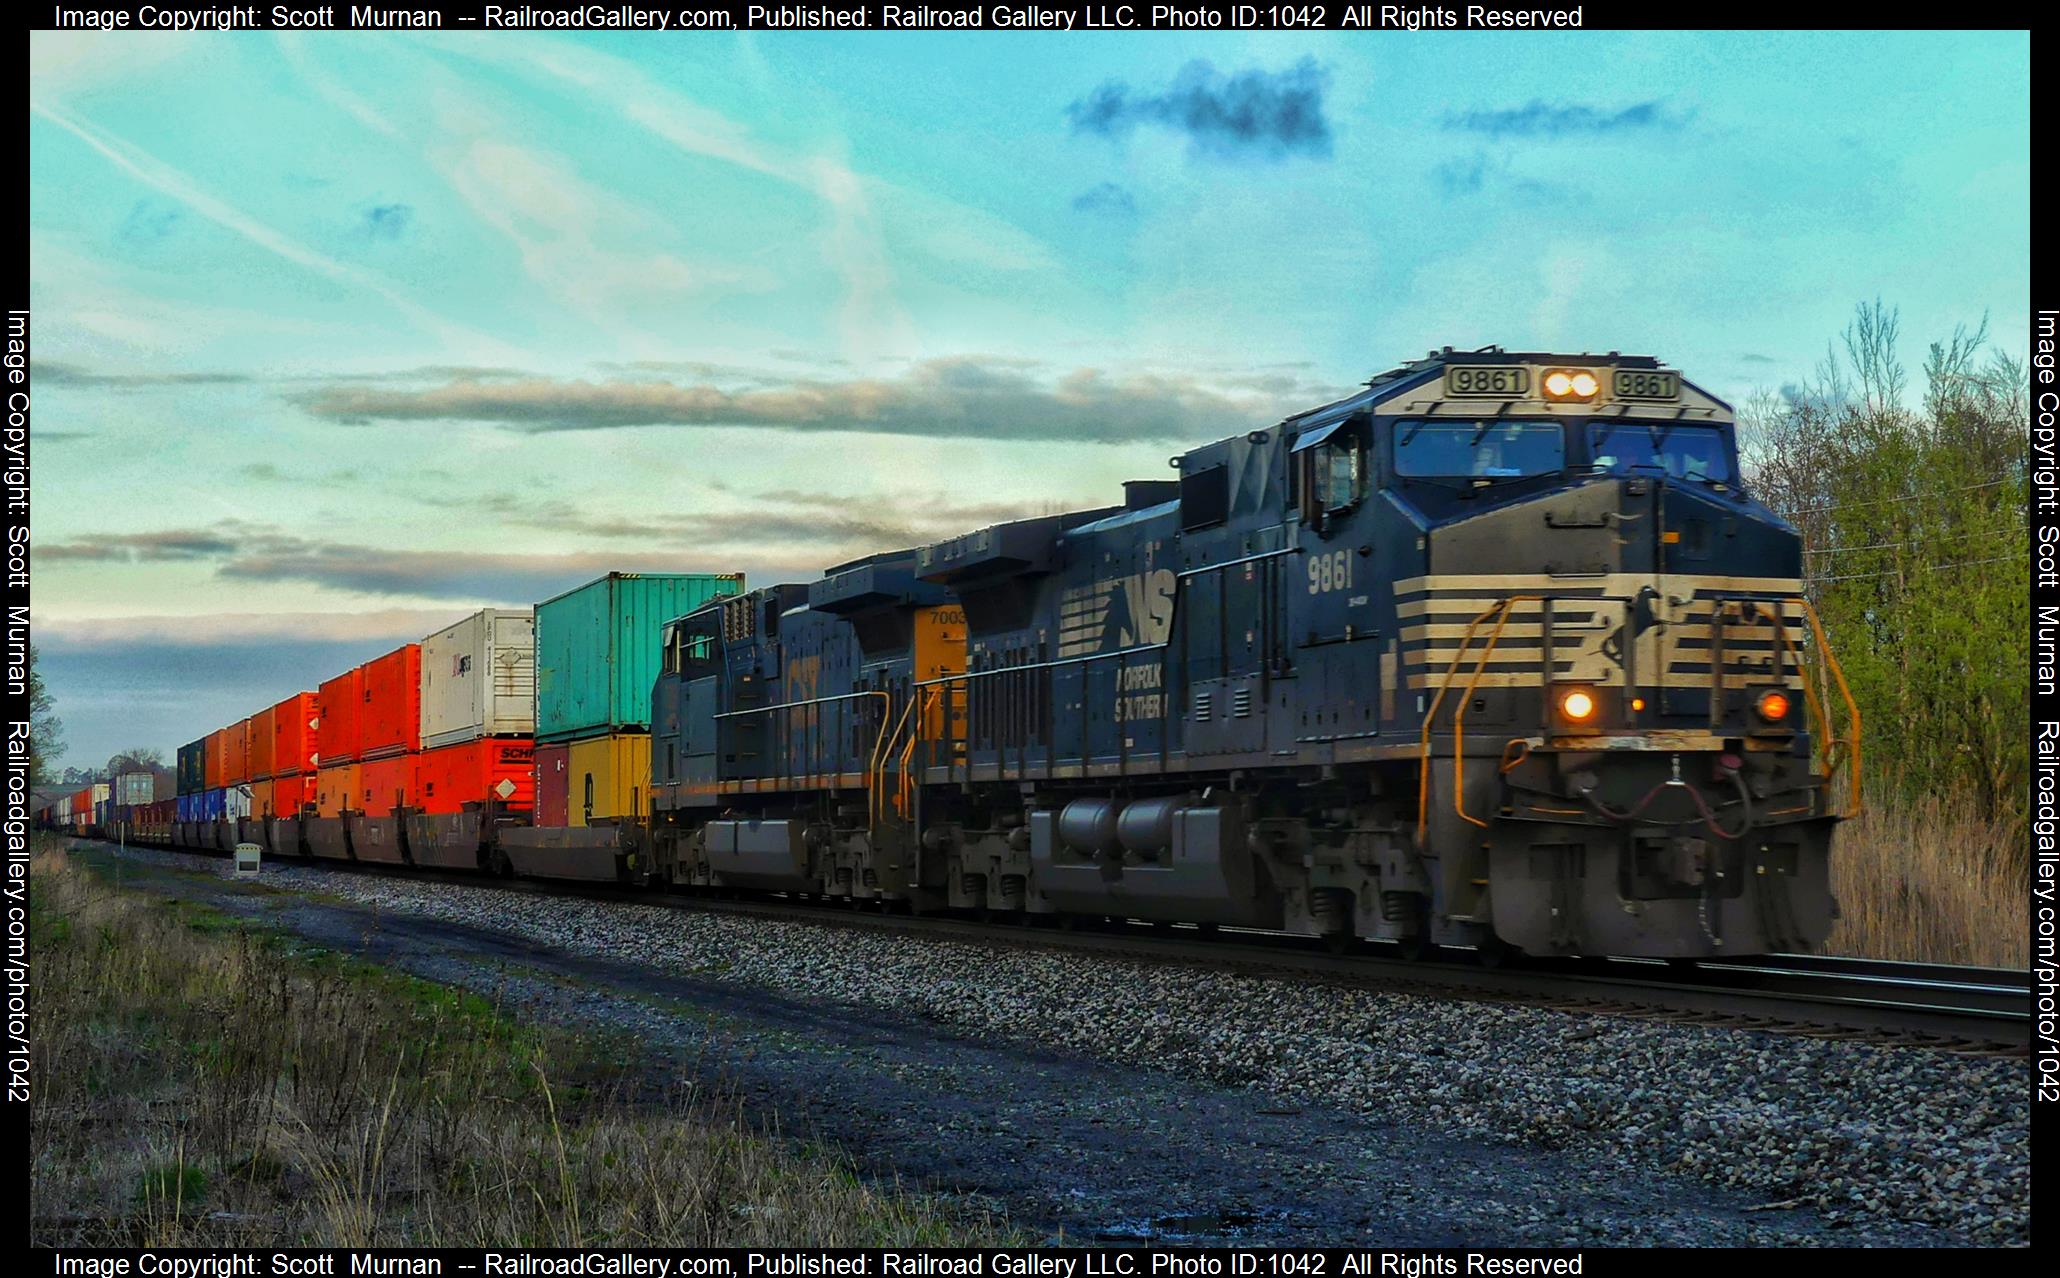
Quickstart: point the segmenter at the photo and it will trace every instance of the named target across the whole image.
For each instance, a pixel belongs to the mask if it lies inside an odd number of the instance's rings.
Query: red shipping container
[[[413,643],[363,665],[362,705],[363,711],[360,727],[359,757],[364,760],[420,749],[420,645]]]
[[[534,795],[535,806],[534,823],[541,827],[563,828],[569,825],[570,772],[569,767],[570,743],[539,744],[534,747],[535,770]]]
[[[254,782],[270,779],[273,775],[274,730],[273,726],[274,708],[268,707],[248,719],[249,729],[247,748],[247,779]]]
[[[512,811],[528,811],[534,802],[534,764],[531,740],[518,738],[491,738],[437,748],[417,755],[418,805],[429,814],[456,814],[468,803],[483,803],[491,800]]]
[[[353,806],[368,813],[386,813],[398,806],[415,806],[416,777],[418,754],[407,753],[365,762],[361,766],[359,799]]]
[[[314,771],[317,766],[317,735],[319,716],[319,699],[314,692],[301,692],[279,703],[270,711],[273,742],[271,749],[272,776],[296,776]]]
[[[204,789],[223,789],[228,783],[227,779],[230,747],[228,729],[222,728],[207,735],[205,751]]]
[[[320,685],[320,716],[316,733],[316,751],[320,766],[334,766],[357,761],[360,756],[362,707],[363,667],[358,667]]]
[[[271,801],[273,815],[290,816],[299,812],[303,806],[314,803],[316,799],[315,778],[312,774],[293,774],[276,778],[272,783]]]

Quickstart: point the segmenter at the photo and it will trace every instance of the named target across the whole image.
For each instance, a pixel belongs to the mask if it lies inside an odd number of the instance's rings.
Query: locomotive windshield
[[[1564,431],[1559,422],[1515,421],[1420,420],[1400,422],[1396,429],[1395,461],[1397,473],[1403,476],[1509,478],[1556,473],[1565,467]]]
[[[1732,477],[1729,444],[1721,431],[1712,427],[1638,422],[1610,422],[1590,425],[1590,444],[1596,469],[1622,473],[1638,468],[1660,469],[1671,478],[1710,482],[1728,482]]]

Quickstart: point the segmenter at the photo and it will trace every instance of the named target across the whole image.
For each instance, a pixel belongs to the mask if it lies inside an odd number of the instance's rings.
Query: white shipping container
[[[113,799],[118,805],[133,806],[148,804],[155,800],[153,775],[148,772],[132,772],[119,775],[113,783]]]
[[[534,619],[531,610],[486,609],[424,639],[421,644],[421,736],[423,749],[468,742],[484,736],[533,736],[534,727],[535,656]]]
[[[231,820],[252,816],[252,795],[249,785],[228,786],[224,792],[224,815]]]

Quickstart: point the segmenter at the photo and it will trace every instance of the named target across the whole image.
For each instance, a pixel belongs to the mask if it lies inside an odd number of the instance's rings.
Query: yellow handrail
[[[1459,665],[1468,652],[1479,627],[1491,617],[1501,614],[1490,644],[1477,665],[1466,695],[1470,698],[1503,627],[1507,623],[1509,609],[1519,601],[1543,602],[1543,595],[1512,595],[1493,602],[1471,621],[1444,674],[1431,704],[1424,716],[1420,744],[1418,839],[1420,844],[1427,832],[1432,728]],[[1455,744],[1455,785],[1459,776],[1459,753]]]
[[[1862,722],[1860,712],[1826,636],[1815,608],[1806,598],[1796,597],[1790,601],[1801,605],[1826,665],[1838,686],[1850,720],[1850,737],[1836,740],[1848,747],[1848,756],[1842,763],[1850,768],[1849,782],[1851,807],[1848,817],[1858,816],[1863,808],[1862,783]],[[1827,705],[1824,712],[1825,730],[1831,732]]]

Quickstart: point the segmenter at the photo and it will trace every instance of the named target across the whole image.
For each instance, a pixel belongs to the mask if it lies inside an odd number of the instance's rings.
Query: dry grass
[[[1928,795],[1917,799],[1873,797],[1859,817],[1840,826],[1833,851],[1833,888],[1842,912],[1826,947],[1832,953],[1943,963],[2022,967],[2029,961],[2029,920],[2021,829],[2016,822],[1984,813],[1969,799]]]
[[[299,954],[216,913],[120,892],[50,848],[33,862],[34,995],[31,1243],[45,1246],[230,1247],[266,1244],[344,1246],[848,1245],[981,1244],[1008,1240],[996,1223],[926,1198],[867,1185],[843,1161],[750,1133],[731,1107],[651,1076],[630,1052],[513,1022],[475,997],[331,955]]]

